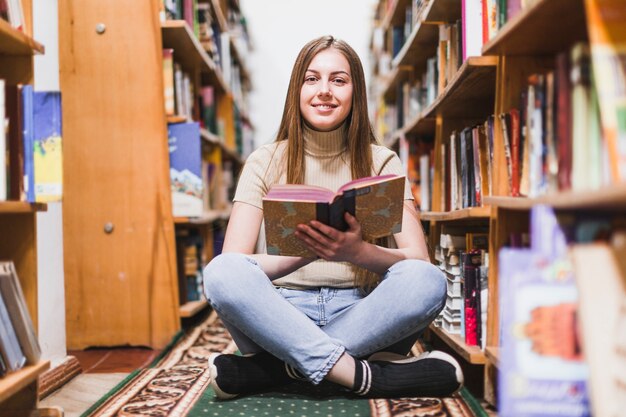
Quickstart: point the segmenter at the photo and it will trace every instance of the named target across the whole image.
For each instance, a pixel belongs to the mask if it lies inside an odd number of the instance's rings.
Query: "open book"
[[[314,256],[295,235],[296,226],[316,220],[342,231],[349,229],[344,217],[345,211],[354,215],[361,225],[364,240],[387,236],[401,231],[405,180],[405,176],[390,175],[367,177],[348,182],[335,193],[328,189],[321,187],[297,184],[274,185],[263,200],[267,253],[273,255],[296,256]]]

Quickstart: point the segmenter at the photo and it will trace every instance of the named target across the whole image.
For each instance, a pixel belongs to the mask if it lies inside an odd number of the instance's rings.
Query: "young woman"
[[[396,153],[377,145],[368,117],[365,81],[361,62],[350,45],[327,35],[307,43],[299,53],[292,72],[280,128],[275,142],[261,147],[249,157],[240,176],[222,254],[211,261],[204,271],[205,296],[222,319],[244,356],[215,354],[209,360],[213,387],[218,397],[223,399],[280,386],[294,379],[305,379],[316,385],[325,379],[340,385],[357,394],[370,397],[446,396],[459,389],[463,379],[459,364],[449,355],[436,351],[412,358],[406,356],[419,334],[442,310],[446,298],[446,278],[430,263],[423,232],[406,183],[402,231],[393,236],[394,244],[363,241],[358,221],[348,214],[344,215],[350,229],[342,232],[315,221],[299,225],[296,234],[316,256],[311,258],[266,255],[263,219],[262,198],[274,184],[301,183],[336,189],[351,179],[383,174],[405,174]]]

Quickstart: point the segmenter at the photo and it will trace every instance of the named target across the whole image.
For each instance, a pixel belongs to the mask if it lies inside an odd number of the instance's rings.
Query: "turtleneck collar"
[[[305,153],[315,157],[335,157],[345,152],[347,139],[346,124],[344,123],[334,130],[326,132],[317,131],[312,129],[303,122],[303,133],[305,148]]]

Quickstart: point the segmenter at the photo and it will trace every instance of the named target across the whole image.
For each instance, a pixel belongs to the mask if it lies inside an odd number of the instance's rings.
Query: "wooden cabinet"
[[[37,330],[37,302],[38,298],[37,279],[36,212],[46,210],[46,204],[30,204],[18,201],[0,201],[0,259],[14,261],[33,324]],[[27,32],[25,33],[14,29],[5,21],[0,18],[0,79],[4,79],[7,85],[33,84],[33,55],[44,52],[44,47],[30,37],[31,19],[31,1],[23,1]],[[37,377],[49,368],[49,362],[43,360],[36,364],[29,365],[17,371],[0,378],[0,410],[31,410],[37,407]]]

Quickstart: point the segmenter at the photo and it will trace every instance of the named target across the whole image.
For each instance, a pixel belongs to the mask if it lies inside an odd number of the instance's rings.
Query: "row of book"
[[[27,307],[18,276],[12,261],[0,261],[0,376],[19,370],[25,366],[37,363],[41,356],[41,351],[34,327]]]
[[[222,252],[225,229],[224,225],[220,222],[214,222],[210,228],[177,228],[176,233],[177,264],[179,283],[179,303],[182,305],[191,301],[197,301],[205,299],[203,291],[203,278],[202,271],[209,261]]]
[[[62,130],[61,95],[58,91],[43,92],[35,91],[31,85],[10,85],[0,78],[0,201],[9,200],[35,202],[61,201],[63,191]]]
[[[223,12],[218,3],[210,1],[201,3],[194,0],[164,0],[163,7],[162,19],[185,20],[193,30],[195,36],[198,40],[221,73],[224,81],[234,96],[238,98],[240,105],[245,105],[244,95],[245,87],[242,81],[242,71],[241,66],[245,64],[249,52],[249,40],[246,21],[237,9],[229,8],[226,15],[221,18],[226,21],[220,22],[220,17]]]
[[[479,346],[484,350],[486,343],[486,333],[488,290],[488,271],[489,265],[488,242],[488,234],[484,228],[474,228],[475,231],[444,226],[440,236],[439,243],[435,248],[434,256],[436,263],[445,274],[447,279],[447,299],[444,309],[434,323],[451,334],[458,335],[469,346]]]

